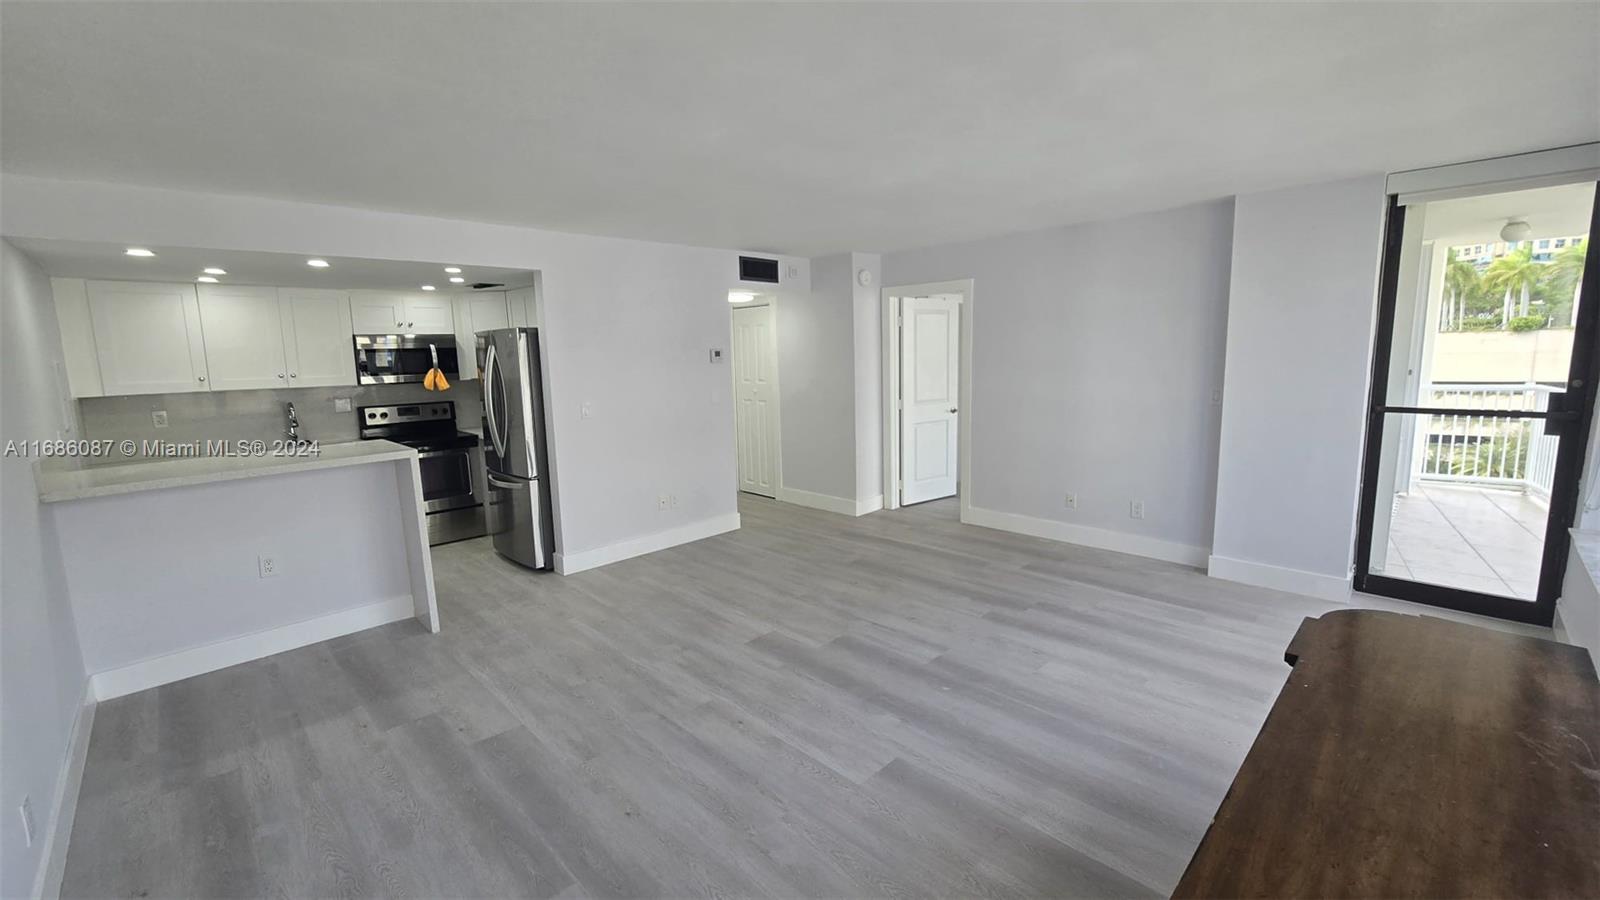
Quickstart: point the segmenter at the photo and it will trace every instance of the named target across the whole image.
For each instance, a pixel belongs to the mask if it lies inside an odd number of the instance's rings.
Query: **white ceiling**
[[[1499,233],[1508,220],[1515,218],[1526,220],[1532,229],[1530,239],[1583,235],[1589,232],[1595,196],[1595,183],[1589,182],[1562,186],[1493,194],[1426,203],[1423,238],[1452,243],[1500,240]]]
[[[704,245],[806,254],[889,250],[1167,207],[1244,191],[1568,145],[1600,139],[1600,4],[905,4],[75,3],[5,1],[0,7],[0,161],[8,172],[256,195]]]
[[[128,257],[126,245],[23,238],[8,238],[52,276],[167,282],[193,282],[207,266],[225,269],[227,275],[217,276],[220,284],[386,290],[418,292],[423,284],[433,284],[439,293],[468,291],[473,283],[488,282],[511,288],[530,286],[534,280],[532,271],[476,266],[462,268],[463,285],[451,284],[444,267],[453,263],[324,257],[330,267],[320,269],[307,266],[306,256],[258,252],[224,251],[162,246],[144,246],[158,254],[152,258]]]

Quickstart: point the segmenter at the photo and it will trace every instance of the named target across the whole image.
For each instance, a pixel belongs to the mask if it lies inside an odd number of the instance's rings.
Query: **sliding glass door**
[[[1357,590],[1527,622],[1549,624],[1560,589],[1595,391],[1600,295],[1600,257],[1589,237],[1596,230],[1595,183],[1583,182],[1409,203],[1391,197],[1386,236],[1355,571]]]

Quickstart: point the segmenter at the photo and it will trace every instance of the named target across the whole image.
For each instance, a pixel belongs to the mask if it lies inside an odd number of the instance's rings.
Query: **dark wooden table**
[[[1429,617],[1365,610],[1342,610],[1304,621],[1284,656],[1293,669],[1173,896],[1177,897],[1600,897],[1600,685],[1586,650]]]

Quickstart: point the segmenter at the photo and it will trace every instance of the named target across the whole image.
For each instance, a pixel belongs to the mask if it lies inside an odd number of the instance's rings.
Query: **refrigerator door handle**
[[[484,404],[490,440],[497,456],[503,459],[505,452],[504,445],[500,435],[499,417],[495,409],[493,380],[498,367],[494,343],[491,338],[486,354],[484,380],[482,387],[484,394]]]
[[[520,490],[527,486],[531,482],[521,482],[521,483],[509,481],[497,476],[495,472],[488,472],[487,477],[488,483],[493,487],[510,490]]]

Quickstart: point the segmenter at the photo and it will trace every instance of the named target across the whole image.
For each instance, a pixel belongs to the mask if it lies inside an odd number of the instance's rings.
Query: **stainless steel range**
[[[455,423],[455,406],[453,402],[435,400],[412,404],[361,407],[357,410],[360,438],[365,439],[387,439],[416,449],[418,453],[429,543],[435,545],[484,535],[486,531],[483,501],[486,491],[483,481],[483,464],[478,437],[458,430]]]

